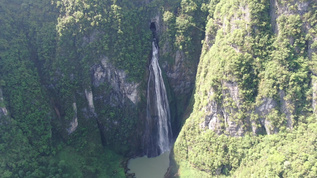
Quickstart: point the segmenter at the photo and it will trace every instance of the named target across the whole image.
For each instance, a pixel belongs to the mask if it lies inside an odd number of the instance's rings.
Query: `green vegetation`
[[[206,27],[206,36],[196,78],[195,102],[193,111],[185,123],[175,144],[174,152],[175,164],[181,170],[186,169],[207,172],[210,176],[259,177],[315,177],[316,149],[314,143],[316,136],[315,115],[312,111],[312,105],[311,72],[315,69],[308,67],[314,61],[315,51],[313,43],[316,35],[316,3],[309,0],[305,10],[299,8],[304,2],[279,1],[276,8],[268,1],[243,0],[245,1],[229,0],[219,1],[210,1],[208,21]],[[211,125],[204,125],[206,120],[214,119]],[[192,170],[194,176],[199,174]],[[266,102],[272,100],[274,104]],[[305,24],[310,24],[308,28]],[[265,135],[275,133],[275,135]]]
[[[159,61],[162,66],[168,67],[167,71],[170,75],[169,78],[164,78],[171,86],[171,91],[167,88],[168,92],[172,95],[169,95],[170,107],[172,115],[172,126],[174,131],[178,133],[182,126],[185,111],[190,104],[190,94],[193,89],[193,85],[198,64],[201,53],[202,41],[204,38],[204,33],[207,20],[208,10],[207,6],[208,2],[207,0],[166,0],[161,5],[161,17],[162,21],[161,30],[159,33],[160,59]],[[175,79],[171,79],[171,75],[175,75],[175,74],[181,77],[175,81]],[[179,86],[178,81],[185,82],[183,81],[189,82],[184,86]],[[191,87],[187,87],[189,83]]]
[[[168,4],[164,6],[162,19],[167,27],[166,32],[162,33],[162,38],[160,41],[160,46],[162,46],[167,42],[171,43],[173,48],[172,47],[174,53],[177,50],[182,50],[185,54],[186,61],[188,66],[195,66],[197,62],[196,60],[200,54],[201,48],[201,41],[203,38],[204,32],[204,28],[206,24],[206,18],[208,14],[206,5],[207,1],[205,0],[184,0],[180,1],[176,1],[173,3],[179,3],[179,4],[172,6]],[[172,53],[168,53],[162,57],[171,57]]]
[[[238,177],[316,177],[317,166],[316,161],[316,118],[312,103],[317,91],[312,87],[316,82],[317,66],[317,4],[312,0],[279,0],[274,4],[266,0],[154,0],[148,3],[142,0],[1,0],[0,5],[0,86],[5,101],[0,101],[0,107],[8,109],[8,115],[0,115],[0,175],[6,177],[125,177],[122,162],[128,157],[140,151],[142,136],[142,118],[144,114],[147,67],[150,56],[152,36],[149,26],[152,18],[159,14],[158,34],[161,64],[168,64],[168,68],[174,68],[174,60],[177,53],[182,55],[181,69],[185,82],[192,82],[189,78],[195,74],[198,61],[195,92],[190,102],[188,96],[175,96],[172,86],[167,86],[173,114],[173,129],[178,130],[180,124],[184,124],[177,139],[174,150],[175,174],[181,177],[229,176]],[[108,59],[112,66],[126,74],[125,81],[137,85],[141,100],[136,105],[117,92],[121,84],[114,86],[110,81],[115,74],[100,73],[96,70],[106,70],[101,59]],[[92,91],[95,108],[90,108],[84,91]],[[183,114],[190,115],[186,122],[180,121]],[[78,129],[70,134],[70,122]],[[171,77],[163,73],[166,82]],[[93,80],[100,77],[99,83]],[[214,123],[208,124],[212,118]],[[191,103],[187,109],[187,103]]]
[[[199,136],[191,137],[198,131],[192,128],[197,126],[188,123],[182,128],[187,130],[181,133],[176,143],[176,146],[174,151],[176,160],[178,160],[179,172],[180,177],[196,177],[197,175],[204,174],[212,177],[212,175],[223,175],[237,177],[247,177],[251,176],[258,177],[316,177],[316,168],[317,148],[315,144],[317,135],[315,117],[309,119],[315,121],[304,124],[300,124],[294,131],[282,132],[274,135],[258,136],[247,135],[243,137],[230,137],[223,135],[216,135],[213,131],[209,130],[202,132]],[[184,159],[185,155],[186,161]]]
[[[0,71],[1,87],[5,100],[0,107],[6,107],[9,112],[9,116],[1,116],[0,155],[0,176],[9,177],[124,177],[124,172],[121,164],[124,155],[135,150],[138,145],[136,124],[139,119],[136,107],[128,106],[113,107],[110,103],[96,102],[95,107],[99,120],[82,108],[87,108],[87,101],[83,93],[85,89],[94,91],[95,96],[111,97],[113,90],[108,82],[96,87],[92,85],[91,77],[92,67],[100,64],[100,60],[107,57],[114,66],[126,72],[128,81],[140,82],[144,78],[149,54],[151,49],[151,33],[148,27],[148,23],[151,10],[140,1],[93,1],[89,0],[81,1],[53,0],[15,0],[0,2]],[[67,131],[76,114],[78,118],[78,129],[70,135]],[[97,121],[107,126],[104,130],[98,127]],[[107,135],[106,139],[102,138],[102,134]]]
[[[295,131],[291,132],[280,133],[275,135],[271,135],[261,138],[260,142],[251,148],[241,162],[240,166],[234,174],[239,177],[244,177],[248,175],[252,175],[256,177],[265,175],[267,177],[316,177],[316,172],[317,168],[316,161],[317,156],[316,153],[316,145],[315,143],[317,134],[316,131],[317,124],[315,123],[303,124],[299,125]],[[312,120],[316,120],[316,118],[311,118]]]

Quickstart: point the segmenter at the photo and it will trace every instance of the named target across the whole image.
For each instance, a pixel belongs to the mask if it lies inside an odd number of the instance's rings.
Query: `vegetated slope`
[[[153,37],[149,28],[151,22],[155,22],[161,47],[160,60],[169,97],[173,118],[173,130],[177,133],[180,127],[180,119],[188,103],[194,84],[197,63],[200,53],[201,40],[204,35],[201,31],[204,25],[206,13],[201,10],[202,1],[192,3],[169,0],[156,0],[152,1],[142,0],[121,0],[117,1],[109,0],[98,1],[90,0],[44,0],[5,0],[0,2],[0,152],[0,175],[6,177],[125,177],[122,162],[125,157],[142,154],[142,144],[146,103],[147,66],[151,55],[151,44]],[[163,19],[164,11],[175,12],[177,17]],[[183,23],[185,15],[192,19]],[[192,41],[190,35],[196,36]],[[188,9],[192,4],[196,7]],[[166,30],[167,25],[171,31]]]
[[[185,167],[189,167],[206,172],[210,175],[253,176],[281,177],[294,176],[316,176],[316,148],[314,144],[316,140],[316,118],[314,113],[316,89],[315,85],[316,41],[316,11],[317,5],[315,1],[287,1],[221,0],[219,1],[211,1],[209,5],[209,18],[206,29],[206,36],[197,73],[193,112],[186,121],[174,146],[174,156],[176,163],[179,167],[179,175],[187,174]]]
[[[60,1],[14,0],[14,1],[0,1],[0,79],[1,83],[0,90],[0,173],[1,177],[121,177],[125,176],[122,165],[123,155],[136,150],[139,145],[136,126],[139,121],[137,105],[141,103],[142,80],[145,74],[148,55],[151,47],[151,34],[148,28],[148,17],[140,15],[151,13],[137,2],[125,1],[118,3],[110,1]]]

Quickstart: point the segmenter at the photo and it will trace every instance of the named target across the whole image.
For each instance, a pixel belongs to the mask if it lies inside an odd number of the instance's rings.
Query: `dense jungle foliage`
[[[313,86],[315,81],[316,39],[317,25],[316,13],[317,5],[315,1],[285,1],[245,0],[241,1],[233,0],[223,1],[210,1],[208,20],[206,27],[206,36],[196,78],[196,87],[193,112],[187,120],[174,146],[174,161],[179,170],[175,174],[193,177],[198,176],[206,177],[220,175],[238,177],[316,177],[317,164],[316,159],[316,117],[313,111],[316,91]],[[204,126],[204,122],[210,117],[218,119],[212,125]],[[216,110],[214,115],[208,115],[209,108]],[[238,89],[238,96],[234,94]],[[267,101],[273,101],[274,105]]]
[[[122,110],[97,105],[96,110],[104,117],[114,118],[123,117],[122,130],[110,131],[106,146],[102,144],[95,120],[84,120],[80,121],[82,125],[75,133],[68,135],[61,120],[71,121],[74,116],[73,102],[79,107],[87,104],[80,95],[79,90],[91,85],[90,68],[104,56],[108,57],[115,66],[126,71],[130,81],[139,81],[143,79],[150,50],[151,33],[148,29],[148,19],[151,14],[150,8],[140,1],[70,1],[64,0],[58,1],[16,0],[12,1],[2,0],[0,4],[0,73],[1,87],[5,101],[1,101],[1,107],[8,108],[9,114],[1,116],[0,131],[0,173],[1,177],[114,177],[125,177],[122,163],[124,154],[129,146],[127,142],[136,124],[136,120],[124,118],[137,116],[128,115]],[[102,86],[102,88],[92,88],[99,92],[107,91],[110,86]],[[124,144],[123,148],[113,149],[119,143]],[[83,112],[78,112],[78,118],[84,118]]]
[[[101,63],[100,59],[108,59],[112,65],[126,73],[128,82],[140,83],[139,90],[143,91],[146,86],[148,61],[151,55],[152,33],[149,29],[150,19],[158,15],[161,23],[158,28],[159,47],[169,44],[169,49],[160,56],[160,63],[167,61],[169,65],[173,65],[176,50],[185,53],[185,64],[189,67],[196,67],[197,63],[196,57],[201,55],[197,71],[195,90],[190,105],[186,110],[185,116],[192,111],[183,126],[173,149],[173,176],[188,177],[232,176],[239,177],[317,177],[316,132],[317,128],[314,107],[316,78],[317,44],[316,40],[317,24],[317,3],[313,0],[154,0],[0,0],[0,177],[125,177],[124,166],[126,159],[138,152],[138,125],[142,125],[139,118],[145,98],[142,92],[140,104],[136,107],[113,106],[101,97],[94,105],[98,117],[82,108],[88,108],[84,90],[93,91],[95,95],[111,98],[110,93],[115,89],[109,84],[103,84],[97,87],[93,85],[92,70]],[[232,136],[225,130],[229,125],[222,120],[218,132],[201,126],[206,116],[206,111],[211,102],[215,102],[229,113],[231,119],[240,124],[244,131],[243,136]],[[272,124],[267,131],[259,120],[262,116],[255,111],[268,99],[276,100],[276,106],[264,117]],[[236,84],[238,89],[238,100],[225,95],[227,90],[226,82]],[[79,126],[75,132],[68,134],[67,129],[75,114],[78,118]],[[106,120],[105,139],[98,128],[102,119]],[[254,133],[251,128],[262,129],[261,133]],[[183,106],[176,112],[185,112]]]
[[[127,0],[106,0],[102,1],[88,0],[81,1],[75,0],[47,0],[43,1],[35,0],[0,0],[0,73],[1,109],[9,111],[2,114],[0,128],[1,159],[0,174],[6,177],[124,177],[122,162],[127,154],[135,154],[138,144],[135,136],[139,117],[138,112],[120,107],[114,107],[110,103],[106,104],[101,100],[95,101],[95,110],[99,118],[106,118],[108,129],[103,130],[108,137],[103,138],[97,128],[101,122],[94,115],[84,110],[76,109],[87,107],[87,102],[82,91],[93,91],[95,95],[110,97],[109,93],[113,90],[111,84],[103,84],[97,87],[92,86],[91,70],[104,58],[108,59],[117,69],[125,71],[128,81],[141,83],[140,88],[145,87],[147,66],[151,51],[152,34],[149,28],[150,19],[156,15],[170,13],[172,17],[163,18],[169,29],[167,33],[161,32],[160,36],[165,40],[171,42],[172,48],[164,58],[171,58],[172,53],[179,49],[183,49],[189,58],[194,55],[199,56],[200,51],[199,46],[194,46],[202,40],[206,13],[202,16],[200,6],[203,2],[198,0],[198,6],[190,2],[172,1],[156,1],[147,2],[140,0],[131,1]],[[78,129],[72,134],[68,134],[69,126],[75,116],[79,123]],[[200,36],[193,42],[191,41],[190,34]]]

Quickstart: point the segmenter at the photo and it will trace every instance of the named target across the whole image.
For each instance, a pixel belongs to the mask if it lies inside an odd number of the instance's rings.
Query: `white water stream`
[[[144,153],[149,157],[154,157],[159,155],[165,152],[170,150],[171,145],[172,141],[172,134],[170,114],[170,110],[166,90],[158,60],[159,60],[158,53],[158,48],[154,39],[152,46],[152,57],[151,62],[149,66],[149,76],[147,90],[147,106],[146,111],[147,111],[144,135]]]
[[[158,61],[158,48],[154,39],[152,46],[153,49],[151,62],[149,66],[149,77],[147,91],[147,113],[144,145],[145,151],[144,153],[146,156],[133,159],[129,160],[128,167],[130,169],[129,173],[135,173],[136,178],[163,178],[169,166],[169,151],[171,147],[172,133],[170,119],[170,110],[166,91],[163,79],[162,74]]]
[[[158,135],[158,139],[157,144],[160,150],[161,154],[170,149],[170,139],[169,135],[171,131],[170,120],[170,110],[165,87],[160,67],[158,61],[158,49],[154,41],[152,44],[153,51],[152,58],[150,66],[150,79],[152,74],[154,77],[154,81],[155,97],[156,103],[155,103],[157,111],[157,119]],[[147,97],[148,101],[150,100],[150,96]],[[148,108],[152,106],[149,106],[150,102],[148,102]],[[148,90],[150,89],[150,86],[148,86]],[[148,96],[150,92],[151,91],[148,91]]]

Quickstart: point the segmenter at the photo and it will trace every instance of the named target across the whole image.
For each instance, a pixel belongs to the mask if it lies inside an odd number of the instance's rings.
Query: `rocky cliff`
[[[152,38],[158,42],[160,64],[170,106],[173,135],[178,136],[172,155],[179,173],[189,168],[199,172],[199,176],[206,177],[219,174],[241,176],[257,175],[276,176],[315,176],[315,120],[317,90],[316,71],[316,2],[312,0],[242,0],[160,0],[80,1],[58,0],[49,1],[29,0],[0,1],[0,155],[0,173],[6,177],[44,177],[48,175],[66,176],[70,172],[75,177],[106,177],[125,176],[119,164],[123,156],[144,155],[145,112]],[[261,163],[261,169],[255,165]],[[107,168],[99,166],[107,164]]]
[[[314,72],[309,66],[314,62],[315,50],[314,45],[315,41],[316,23],[315,17],[316,5],[314,1],[248,1],[221,1],[209,3],[209,18],[206,29],[206,35],[196,77],[194,109],[181,131],[174,148],[175,159],[177,164],[182,168],[185,163],[181,159],[186,159],[191,166],[214,175],[221,174],[232,174],[243,160],[244,148],[239,148],[239,136],[246,140],[245,136],[255,138],[260,135],[269,135],[290,132],[303,123],[308,122],[304,119],[312,115],[315,101]],[[251,146],[245,146],[248,150]],[[236,142],[235,147],[232,142]]]
[[[170,23],[164,20],[162,7],[175,11],[180,5],[180,1],[175,1],[171,4],[160,1],[104,1],[96,3],[91,1],[73,2],[63,0],[59,1],[30,1],[18,0],[7,4],[1,3],[0,19],[5,24],[1,26],[2,35],[0,40],[1,96],[1,117],[6,115],[17,122],[28,136],[28,140],[44,140],[49,143],[44,150],[49,154],[50,150],[56,148],[50,144],[64,144],[79,150],[89,146],[100,144],[121,154],[142,155],[142,140],[144,136],[146,99],[146,85],[148,77],[148,66],[151,56],[151,43],[153,39],[151,26],[153,23],[160,50],[160,64],[163,68],[163,75],[168,92],[168,96],[172,110],[173,130],[175,136],[180,131],[182,115],[189,102],[194,85],[196,66],[199,58],[202,32],[193,45],[198,44],[198,51],[192,53],[186,48],[182,49],[170,39],[166,38],[166,34],[176,37],[175,19]],[[197,33],[198,29],[188,29],[189,33]],[[168,32],[168,28],[174,28],[174,32]],[[43,132],[42,136],[38,133]]]
[[[84,1],[30,1],[18,0],[13,2],[0,2],[1,35],[0,40],[0,75],[1,83],[0,112],[1,152],[1,160],[0,173],[6,177],[19,176],[28,177],[53,174],[66,174],[71,171],[74,177],[84,177],[99,176],[104,177],[124,175],[120,162],[123,156],[143,155],[142,140],[144,136],[146,100],[146,86],[148,75],[148,63],[151,57],[151,43],[153,39],[152,33],[150,28],[151,18],[160,14],[158,10],[164,3],[157,1],[104,1],[100,2]],[[20,157],[35,157],[27,160],[30,166],[26,167],[18,162],[24,159]],[[169,98],[173,98],[171,92],[177,85],[169,90]],[[105,170],[99,165],[105,165],[104,160],[108,166]],[[17,150],[25,150],[19,155]],[[174,122],[178,123],[177,119],[174,115]],[[168,87],[168,79],[164,78]],[[188,99],[191,91],[187,91]],[[29,150],[35,150],[28,155]],[[161,24],[157,23],[157,30]],[[179,105],[175,101],[174,106]],[[180,129],[178,124],[175,128]],[[12,142],[21,143],[16,145]]]

